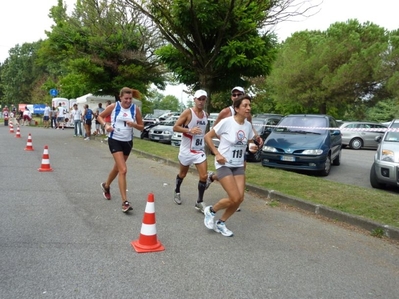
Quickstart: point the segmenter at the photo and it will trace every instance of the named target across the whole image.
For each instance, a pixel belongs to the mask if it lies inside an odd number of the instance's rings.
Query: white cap
[[[241,93],[245,93],[244,89],[242,87],[238,86],[234,87],[231,91],[232,94],[234,90],[240,91]]]
[[[197,90],[194,95],[194,98],[198,99],[199,98],[202,96],[208,97],[207,96],[207,92],[204,90],[200,90],[202,89],[198,90]]]

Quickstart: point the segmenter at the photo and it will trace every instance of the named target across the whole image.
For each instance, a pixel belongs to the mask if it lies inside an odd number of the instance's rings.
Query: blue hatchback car
[[[340,161],[342,141],[342,136],[335,119],[329,115],[307,114],[293,114],[285,116],[267,138],[262,149],[261,158],[261,162],[263,166],[285,169],[296,170],[302,170],[316,172],[323,176],[328,176],[332,165],[340,165]]]

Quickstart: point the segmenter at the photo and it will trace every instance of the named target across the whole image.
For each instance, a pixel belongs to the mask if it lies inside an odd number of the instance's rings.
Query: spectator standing
[[[50,122],[51,128],[52,128],[56,129],[57,127],[57,111],[55,106],[52,106],[52,108],[50,112]]]
[[[85,136],[84,140],[87,141],[89,141],[91,136],[91,128],[92,124],[93,114],[92,110],[90,109],[88,104],[85,104],[84,107],[83,117],[85,130]]]
[[[251,97],[247,95],[241,95],[233,102],[234,115],[223,119],[208,132],[205,136],[205,140],[210,149],[215,154],[215,167],[217,171],[218,180],[226,192],[228,197],[220,199],[214,206],[207,206],[204,211],[204,224],[209,229],[213,229],[224,236],[233,236],[233,232],[226,227],[225,223],[237,210],[244,198],[245,184],[245,169],[244,158],[247,146],[252,143],[255,135],[251,123],[247,120],[250,115],[251,107]],[[221,210],[226,210],[218,221],[214,221],[215,214]],[[217,149],[212,142],[213,137],[219,137],[220,143]],[[253,146],[250,151],[256,151],[258,146]]]
[[[25,106],[25,110],[23,112],[23,125],[25,126],[30,124],[31,118],[31,113],[27,106]]]
[[[101,126],[97,119],[98,115],[103,111],[104,111],[104,108],[102,107],[102,103],[98,103],[98,106],[95,113],[95,117],[96,131],[96,135],[100,135],[101,131],[102,131],[105,136],[105,133],[104,126]]]
[[[83,115],[81,110],[79,109],[77,104],[75,103],[71,112],[70,116],[74,123],[74,134],[75,138],[77,136],[82,137],[82,125],[81,127],[82,117]]]
[[[110,151],[114,159],[114,164],[110,172],[109,172],[107,180],[101,184],[104,198],[108,200],[111,200],[110,185],[118,175],[118,183],[122,201],[122,211],[125,213],[133,208],[132,207],[127,199],[126,189],[127,189],[126,179],[127,167],[126,162],[131,152],[133,145],[133,128],[142,131],[144,127],[140,110],[138,106],[132,103],[133,98],[140,98],[140,94],[138,90],[125,87],[121,89],[119,96],[120,101],[109,105],[106,108],[98,117],[98,121],[105,126],[105,129],[108,133],[108,143]],[[104,119],[111,114],[111,125],[106,124]]]
[[[45,128],[49,128],[50,112],[50,108],[48,104],[46,102],[46,105],[44,109],[43,120],[43,127]]]
[[[204,135],[205,135],[208,122],[208,117],[204,109],[207,98],[207,92],[203,90],[197,90],[194,95],[194,107],[184,110],[176,122],[173,128],[173,131],[182,133],[182,139],[179,150],[178,158],[180,165],[180,169],[176,179],[174,198],[175,203],[179,205],[182,203],[181,198],[180,188],[183,181],[186,176],[190,166],[194,164],[199,174],[198,191],[198,196],[194,208],[203,213],[206,205],[203,201],[204,193],[207,187],[207,180],[210,184],[207,173],[207,158],[205,152],[205,148]]]
[[[22,120],[23,122],[23,112],[22,110],[18,110],[16,116],[16,118],[18,125],[22,125],[21,122]]]
[[[15,108],[14,104],[11,105],[10,114],[10,120],[13,125],[16,125],[16,121],[17,113],[16,106]]]
[[[8,126],[9,124],[8,125],[9,119],[9,110],[6,104],[2,111],[4,122],[4,126]]]
[[[60,123],[62,127],[62,130],[64,130],[65,124],[66,109],[62,106],[62,103],[59,103],[59,106],[57,108],[57,120],[58,126],[59,126]],[[59,129],[58,127],[56,128]]]

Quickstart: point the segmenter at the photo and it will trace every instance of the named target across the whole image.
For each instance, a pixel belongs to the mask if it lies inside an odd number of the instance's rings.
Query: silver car
[[[376,149],[378,147],[378,143],[376,142],[375,138],[383,135],[387,126],[379,123],[371,122],[344,122],[340,127],[342,135],[342,143],[343,147],[349,146],[352,150],[353,149],[357,150],[363,148],[372,148]],[[371,129],[370,132],[366,130]],[[377,130],[381,128],[381,131]]]
[[[162,122],[160,124],[156,126],[151,128],[148,135],[149,135],[149,139],[153,141],[157,141],[165,143],[171,143],[171,141],[173,134],[173,127],[178,118],[178,116],[173,116]]]
[[[399,130],[396,132],[387,131],[382,137],[377,137],[376,139],[379,143],[378,148],[374,157],[374,162],[371,168],[370,173],[370,183],[373,188],[383,189],[386,185],[399,186]],[[399,128],[399,118],[390,124],[389,128]]]

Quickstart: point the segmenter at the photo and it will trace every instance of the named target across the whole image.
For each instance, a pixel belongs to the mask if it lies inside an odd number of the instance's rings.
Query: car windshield
[[[311,133],[320,134],[326,130],[324,129],[316,129],[319,128],[324,128],[328,127],[326,119],[321,117],[294,116],[289,116],[282,119],[278,126],[280,126],[275,130],[278,132],[286,132],[307,133]],[[280,127],[284,128],[278,128]]]
[[[384,140],[386,141],[393,142],[399,142],[399,132],[388,132],[386,135]]]
[[[176,121],[177,120],[168,120],[167,121],[163,121],[159,124],[161,125],[166,126],[174,126],[174,125]]]

